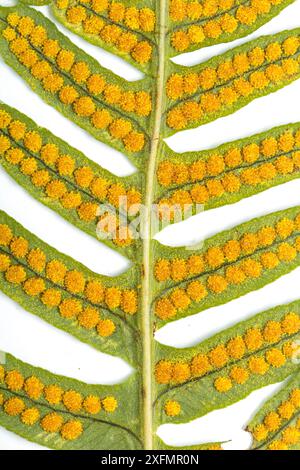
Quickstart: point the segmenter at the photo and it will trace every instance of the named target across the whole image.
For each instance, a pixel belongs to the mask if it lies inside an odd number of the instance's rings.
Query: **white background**
[[[0,292],[0,350],[8,351],[23,360],[54,372],[92,383],[116,383],[129,375],[132,369],[123,361],[98,352],[28,313]],[[51,245],[82,262],[95,271],[102,274],[115,275],[125,270],[128,265],[128,261],[70,225],[57,215],[33,199],[0,168],[0,207],[31,231]],[[257,133],[278,125],[300,121],[300,80],[275,94],[257,100],[235,114],[194,130],[182,132],[166,141],[176,151],[197,150],[214,147],[218,144]],[[163,343],[180,347],[192,345],[222,329],[267,308],[299,298],[300,267],[270,285],[227,304],[166,326],[157,333],[157,339]],[[82,151],[90,158],[109,170],[121,176],[133,173],[134,169],[121,154],[98,142],[47,105],[11,70],[0,60],[0,100],[19,109],[37,122]],[[212,210],[164,230],[156,239],[170,245],[183,245],[199,241],[204,237],[260,215],[300,204],[300,179],[283,185],[230,206]],[[230,441],[223,446],[227,449],[245,449],[251,444],[251,437],[242,429],[258,407],[279,385],[274,385],[255,392],[241,402],[184,425],[163,425],[158,433],[168,444],[177,446],[212,441]],[[300,2],[297,0],[277,17],[248,38],[237,41],[231,45],[222,45],[183,55],[175,60],[182,64],[195,64],[255,37],[300,26]],[[106,67],[130,80],[138,80],[143,75],[124,62],[85,42],[58,25],[59,29]],[[38,445],[32,444],[0,427],[0,449],[43,449]],[[0,5],[10,5],[8,1],[0,0]],[[38,8],[47,15],[47,7]]]

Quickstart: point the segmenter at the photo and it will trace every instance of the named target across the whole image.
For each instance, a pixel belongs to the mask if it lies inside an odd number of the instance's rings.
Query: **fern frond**
[[[76,380],[56,375],[39,368],[34,367],[6,354],[5,364],[0,365],[0,423],[7,429],[29,440],[54,449],[73,450],[88,448],[92,450],[111,449],[140,449],[142,445],[139,436],[138,408],[135,401],[131,399],[135,391],[135,379],[131,378],[125,383],[120,385],[108,386],[89,385]]]
[[[4,169],[25,189],[35,198],[55,211],[74,225],[90,235],[101,240],[109,246],[122,252],[133,259],[135,239],[125,223],[130,223],[130,211],[141,204],[141,179],[138,174],[124,178],[117,177],[90,160],[80,152],[45,129],[41,128],[29,118],[16,110],[4,104],[0,104],[0,162]],[[127,207],[122,208],[122,199],[126,198]]]
[[[158,419],[164,422],[183,423],[202,416],[214,410],[228,406],[246,397],[253,391],[270,384],[280,382],[299,369],[296,359],[299,352],[300,324],[300,301],[280,306],[260,313],[251,318],[223,331],[191,348],[177,349],[159,344],[156,348],[156,365],[155,372],[157,385],[156,392],[156,408]],[[168,406],[170,402],[177,405],[176,411],[171,412]]]
[[[167,347],[154,340],[155,330],[167,323],[224,303],[260,288],[297,268],[300,261],[300,207],[294,207],[251,220],[205,240],[202,247],[170,248],[152,240],[157,228],[151,216],[157,208],[163,224],[177,222],[175,210],[190,206],[185,218],[201,210],[223,206],[300,177],[300,123],[289,124],[209,150],[179,154],[172,151],[163,140],[179,131],[196,127],[233,113],[254,100],[290,84],[300,76],[300,28],[253,40],[193,67],[178,66],[169,59],[176,54],[240,38],[256,30],[294,1],[290,0],[139,0],[133,4],[130,0],[25,0],[10,8],[0,7],[0,53],[6,63],[19,74],[38,96],[98,140],[123,153],[137,166],[137,173],[122,179],[105,170],[68,144],[11,107],[0,103],[0,163],[7,173],[35,198],[90,235],[98,238],[133,262],[133,266],[121,276],[111,277],[97,274],[46,244],[5,213],[0,211],[0,290],[28,311],[100,351],[123,358],[137,369],[124,384],[108,386],[90,385],[30,366],[8,355],[0,369],[0,424],[23,437],[53,449],[87,450],[114,449],[142,449],[179,450],[162,441],[155,433],[162,423],[184,423],[242,400],[253,391],[293,376],[280,392],[260,410],[248,427],[254,437],[253,449],[300,448],[298,366],[296,358],[300,331],[300,302],[279,306],[256,315],[190,348]],[[145,74],[143,79],[131,83],[107,70],[60,32],[52,21],[28,5],[48,6],[58,22],[87,41],[121,57]],[[221,441],[179,447],[187,451],[222,449]]]
[[[174,249],[155,243],[155,248],[153,276],[155,284],[154,291],[153,309],[159,323],[173,321],[202,311],[208,308],[222,304],[262,287],[294,269],[299,265],[300,236],[300,207],[294,207],[255,219],[218,234],[211,238],[204,241],[202,248],[193,251],[182,248]]]
[[[192,67],[186,67],[172,64],[172,71],[169,75],[167,83],[167,95],[169,99],[166,112],[166,135],[171,135],[180,130],[194,128],[230,114],[245,106],[255,99],[276,91],[299,78],[300,66],[299,62],[300,44],[300,29],[294,29],[273,35],[261,37],[230,50],[203,63]]]
[[[136,165],[141,165],[141,152],[149,147],[149,136],[147,132],[147,124],[151,112],[152,100],[150,94],[146,91],[149,87],[147,80],[137,83],[130,83],[102,67],[91,57],[77,47],[66,37],[42,14],[23,5],[17,7],[0,9],[0,37],[1,53],[5,61],[23,77],[26,81],[43,99],[92,135],[97,139],[123,152],[135,161]],[[20,22],[15,26],[16,16]]]
[[[138,310],[138,303],[137,286],[139,282],[139,274],[135,267],[126,273],[113,279],[97,275],[79,263],[55,250],[26,230],[13,219],[3,212],[0,212],[0,289],[27,310],[59,328],[71,334],[99,350],[122,357],[132,363],[137,361],[137,352],[140,347],[140,338],[137,329],[136,315]]]
[[[264,1],[260,0],[223,0],[217,1],[193,0],[189,1],[181,0],[170,0],[169,9],[171,21],[170,26],[171,35],[170,40],[174,56],[179,53],[192,51],[204,47],[235,40],[251,33],[259,28],[278,14],[295,0]]]
[[[159,206],[160,218],[164,223],[181,221],[183,213],[186,219],[193,214],[225,205],[234,203],[240,200],[299,177],[300,159],[300,124],[296,123],[275,128],[263,133],[225,144],[211,150],[178,154],[165,145],[163,152],[163,160],[159,163],[156,173],[158,184],[156,202]]]
[[[58,0],[52,5],[52,10],[56,19],[73,32],[81,36],[88,41],[105,49],[121,57],[143,71],[152,73],[152,60],[157,51],[156,31],[157,23],[155,8],[155,2],[151,0],[135,2],[134,5],[128,0],[122,0],[122,2],[116,2],[105,0],[95,0],[88,2],[77,0],[72,0],[71,2]]]
[[[202,451],[216,451],[223,450],[222,447],[222,443],[218,442],[213,442],[204,444],[200,444],[191,446],[184,446],[178,447],[174,446],[170,446],[164,443],[161,439],[157,438],[157,449],[162,450],[166,450],[173,451],[180,450],[193,451],[197,450]]]
[[[300,423],[299,418],[300,402],[299,371],[290,380],[285,383],[277,393],[264,403],[257,413],[250,422],[247,428],[252,434],[253,437],[252,450],[300,450]]]

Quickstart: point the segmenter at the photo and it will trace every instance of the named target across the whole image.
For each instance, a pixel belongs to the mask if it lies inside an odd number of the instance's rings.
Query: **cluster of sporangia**
[[[43,195],[60,203],[63,208],[75,212],[81,221],[95,224],[107,231],[111,228],[108,219],[112,221],[116,231],[112,233],[114,243],[119,246],[126,246],[132,243],[131,231],[121,224],[118,217],[113,214],[104,213],[97,217],[100,202],[104,202],[115,207],[120,211],[120,201],[124,198],[129,209],[141,203],[141,193],[133,187],[127,190],[121,183],[113,183],[105,178],[96,175],[91,166],[78,166],[74,158],[61,152],[60,148],[54,143],[45,140],[38,128],[34,129],[27,129],[26,123],[15,119],[7,112],[0,108],[0,157],[4,157],[12,165],[18,167],[20,172],[27,177],[34,187],[40,189]]]
[[[168,112],[167,119],[168,126],[175,130],[182,130],[194,122],[205,123],[211,115],[223,112],[227,109],[237,105],[239,101],[244,100],[254,94],[263,91],[267,88],[293,78],[300,70],[299,55],[300,37],[291,35],[281,42],[272,41],[263,48],[257,46],[247,53],[234,53],[233,57],[222,61],[216,66],[202,68],[200,72],[193,72],[186,74],[175,73],[170,76],[167,83],[167,95],[174,103]],[[175,102],[180,99],[179,105]]]
[[[6,388],[1,387],[0,400],[0,406],[6,414],[12,417],[18,417],[24,425],[29,426],[39,425],[42,431],[49,434],[58,433],[65,440],[74,440],[80,437],[84,430],[84,419],[64,420],[65,411],[72,413],[81,413],[85,416],[92,415],[96,415],[102,411],[109,413],[113,413],[117,409],[118,403],[115,397],[109,396],[102,398],[94,395],[90,395],[83,397],[77,390],[63,390],[59,385],[55,384],[45,385],[38,377],[34,376],[24,378],[21,372],[15,369],[11,370],[7,370],[2,366],[0,366],[0,384],[4,384]],[[39,406],[33,407],[27,407],[28,400],[33,401],[38,401]],[[44,405],[45,408],[49,408],[49,413],[42,414],[40,410],[40,405]],[[59,406],[64,413],[50,411],[53,406]],[[6,389],[8,393],[4,393]]]
[[[137,312],[137,294],[135,290],[116,287],[105,287],[99,280],[91,278],[87,279],[83,273],[75,269],[69,269],[59,257],[47,259],[47,254],[40,248],[30,247],[30,243],[26,238],[14,234],[12,229],[6,224],[0,224],[0,271],[7,282],[16,286],[21,286],[25,294],[33,298],[38,298],[43,305],[54,310],[63,318],[72,322],[76,321],[79,328],[96,331],[100,337],[109,337],[116,331],[116,324],[109,318],[100,318],[99,309],[109,309],[112,316],[117,308],[126,314],[133,315]]]
[[[171,280],[180,285],[164,292],[163,297],[156,300],[155,307],[155,313],[160,319],[165,320],[175,317],[178,312],[186,310],[192,302],[200,303],[209,295],[216,297],[223,294],[226,290],[233,286],[245,284],[249,280],[258,279],[267,272],[277,268],[280,263],[289,263],[293,261],[300,251],[300,214],[295,219],[283,218],[273,226],[266,226],[255,232],[244,233],[240,238],[231,239],[222,245],[209,248],[202,254],[194,254],[187,258],[160,259],[155,263],[154,274],[156,280],[161,283]]]
[[[56,6],[64,15],[67,22],[77,27],[81,27],[83,32],[95,38],[98,38],[106,44],[113,46],[119,51],[124,54],[130,54],[131,58],[139,64],[147,64],[150,60],[152,56],[153,44],[149,37],[145,33],[154,32],[156,20],[155,12],[151,9],[147,7],[139,9],[133,6],[132,7],[126,6],[121,2],[113,2],[106,0],[56,0]]]
[[[242,2],[239,0],[205,0],[201,1],[193,0],[170,0],[170,16],[173,21],[177,23],[178,27],[171,37],[171,42],[174,49],[179,52],[183,52],[191,46],[195,46],[200,44],[207,40],[219,39],[223,35],[233,34],[239,27],[250,27],[259,19],[271,13],[272,8],[281,4],[284,0],[250,0]],[[184,21],[185,25],[181,25]]]
[[[260,326],[255,326],[245,330],[240,336],[235,336],[224,343],[219,342],[216,346],[194,356],[188,361],[172,361],[168,359],[159,361],[156,366],[155,373],[157,383],[167,385],[173,385],[185,383],[192,379],[204,377],[208,374],[218,374],[214,381],[214,388],[220,393],[226,393],[234,387],[245,384],[253,375],[262,376],[266,374],[273,368],[279,368],[284,366],[287,360],[293,356],[295,350],[292,339],[300,330],[300,317],[297,313],[291,312],[282,317],[280,321],[271,320]],[[170,400],[165,403],[165,411],[168,416],[177,416],[181,410],[180,403]],[[238,361],[243,361],[243,365],[238,365]],[[225,372],[222,371],[228,367]]]
[[[212,199],[220,197],[226,193],[233,194],[239,192],[241,187],[248,186],[253,187],[270,182],[279,176],[290,175],[300,169],[300,129],[294,132],[284,131],[277,136],[267,137],[255,144],[251,138],[251,143],[243,143],[218,152],[211,153],[207,156],[191,163],[179,162],[175,160],[165,160],[158,165],[157,178],[161,186],[174,190],[169,198],[163,197],[159,203],[161,210],[161,217],[168,212],[173,218],[176,214],[176,205],[181,211],[185,205],[198,204],[204,204]],[[173,212],[169,212],[173,206]]]
[[[60,102],[79,118],[87,119],[95,130],[108,132],[110,139],[114,139],[122,143],[127,152],[139,152],[145,147],[145,134],[139,131],[134,121],[124,118],[120,110],[134,113],[139,116],[149,116],[152,106],[150,94],[144,91],[133,92],[122,90],[120,86],[114,83],[107,83],[105,77],[95,71],[94,74],[88,63],[77,58],[73,51],[62,47],[57,39],[51,39],[43,26],[35,24],[34,20],[28,16],[20,16],[16,13],[10,13],[6,19],[8,27],[3,31],[3,36],[9,43],[10,50],[22,65],[28,69],[33,77],[39,81],[45,91],[56,96]]]
[[[287,400],[281,402],[277,409],[266,414],[263,420],[263,423],[256,426],[252,432],[255,439],[259,443],[271,437],[276,433],[276,440],[272,440],[272,441],[267,448],[269,450],[288,450],[300,442],[300,420],[298,416],[300,408],[300,389],[296,388],[290,392]]]

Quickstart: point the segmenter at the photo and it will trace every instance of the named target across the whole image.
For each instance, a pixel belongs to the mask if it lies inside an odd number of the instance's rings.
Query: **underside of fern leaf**
[[[299,379],[299,371],[288,381],[284,385],[274,396],[265,403],[251,421],[247,428],[251,433],[253,437],[252,450],[299,450],[300,443],[299,426],[300,428],[299,415],[300,398]]]
[[[169,248],[152,239],[162,226],[178,222],[203,211],[232,203],[300,177],[300,123],[287,124],[264,132],[208,150],[179,154],[170,149],[163,139],[180,131],[197,127],[237,111],[254,100],[288,85],[300,77],[300,29],[289,30],[252,40],[192,67],[179,66],[169,59],[179,54],[241,38],[255,31],[294,1],[290,0],[149,0],[134,2],[127,0],[26,0],[11,8],[0,7],[0,52],[3,59],[40,98],[97,140],[123,153],[137,168],[135,175],[121,178],[105,170],[60,138],[5,103],[0,103],[0,163],[4,170],[32,196],[81,230],[130,259],[133,265],[122,275],[111,277],[98,274],[46,244],[4,212],[0,212],[0,289],[26,310],[100,351],[122,358],[136,369],[125,383],[111,386],[88,385],[26,364],[8,354],[0,370],[0,424],[23,437],[52,449],[153,449],[176,450],[155,435],[159,425],[167,423],[185,423],[244,399],[253,391],[292,376],[279,393],[262,407],[249,426],[254,438],[253,449],[299,448],[300,438],[297,411],[300,407],[297,354],[300,330],[300,301],[262,312],[190,348],[167,347],[154,340],[154,331],[169,322],[196,314],[259,289],[300,266],[300,207],[294,207],[251,220],[205,240],[201,248]],[[55,26],[56,21],[85,40],[118,56],[144,73],[143,78],[132,83],[111,72],[78,47]],[[180,448],[190,450],[218,450],[222,443],[212,442]],[[50,20],[31,5],[47,6],[52,16]]]
[[[106,449],[141,449],[142,445],[140,438],[140,424],[138,420],[138,400],[132,400],[132,395],[136,394],[137,388],[134,377],[124,384],[113,386],[102,386],[88,385],[72,379],[55,375],[24,363],[7,354],[5,367],[0,366],[0,397],[2,408],[0,423],[8,429],[14,431],[30,440],[46,446],[60,449],[71,450],[86,448],[93,450]]]

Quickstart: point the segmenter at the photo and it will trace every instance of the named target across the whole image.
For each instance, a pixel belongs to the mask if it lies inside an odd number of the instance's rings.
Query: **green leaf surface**
[[[167,81],[167,93],[169,97],[166,114],[165,132],[167,136],[172,135],[179,130],[194,128],[235,112],[256,99],[276,91],[298,79],[300,71],[299,60],[299,48],[285,48],[285,41],[290,38],[295,38],[298,45],[300,29],[294,29],[267,36],[263,36],[237,47],[198,65],[188,67],[172,64],[173,74],[168,76],[189,80],[190,74],[194,74],[199,77],[194,85],[190,84],[191,90],[185,91],[185,86],[178,88]],[[236,65],[236,57],[242,55],[246,58],[247,66]],[[277,52],[272,51],[268,54],[268,47],[275,44],[280,47]],[[192,111],[185,105],[192,104]],[[209,81],[206,76],[208,70],[210,74]]]
[[[19,280],[7,280],[7,272],[1,272],[0,283],[0,289],[7,295],[17,302],[28,311],[40,317],[54,326],[71,334],[86,343],[101,351],[122,357],[132,363],[137,361],[137,352],[140,347],[140,337],[137,328],[137,321],[135,317],[127,314],[122,310],[122,304],[115,308],[109,307],[104,297],[102,301],[93,301],[87,296],[88,282],[95,281],[106,288],[116,288],[119,293],[125,290],[136,289],[139,277],[135,267],[126,273],[115,278],[98,275],[93,272],[71,258],[59,252],[40,240],[3,212],[0,212],[0,218],[1,226],[5,225],[9,227],[15,237],[22,237],[29,242],[30,250],[40,250],[46,257],[47,264],[39,271],[30,261],[30,251],[28,251],[27,257],[18,258],[15,253],[7,246],[0,245],[0,254],[8,257],[12,266],[18,266],[26,272],[26,277]],[[80,324],[80,314],[87,308],[91,308],[98,312],[100,321],[105,319],[111,321],[115,326],[115,331],[107,337],[97,333],[96,324],[88,328]],[[62,262],[66,269],[65,279],[60,281],[49,275],[49,262],[54,260]],[[68,272],[76,272],[83,276],[85,284],[84,289],[77,287],[69,289],[66,276]],[[24,282],[29,279],[41,279],[44,283],[42,290],[34,295],[28,295]],[[54,289],[60,299],[55,303],[43,302],[43,294]],[[72,303],[67,313],[62,313],[62,306],[65,300],[75,302],[76,306]],[[74,285],[79,286],[77,278]],[[79,310],[75,308],[79,303]]]
[[[120,178],[104,169],[89,159],[85,155],[54,135],[46,129],[42,128],[22,113],[4,104],[0,104],[0,112],[8,113],[12,120],[11,127],[16,121],[26,125],[26,132],[35,132],[40,136],[43,146],[39,151],[35,152],[27,148],[23,139],[16,139],[9,126],[0,130],[1,139],[8,139],[10,148],[0,155],[0,163],[10,176],[15,180],[36,199],[59,214],[68,221],[93,237],[99,239],[106,244],[131,258],[135,258],[135,242],[130,243],[127,247],[117,246],[113,239],[114,234],[107,238],[101,237],[99,219],[96,215],[90,220],[86,220],[80,216],[80,208],[87,204],[95,205],[95,208],[107,205],[107,211],[111,210],[118,217],[125,220],[129,216],[118,207],[113,207],[109,200],[113,188],[121,188],[124,195],[130,189],[140,194],[141,178],[137,173],[129,177]],[[48,184],[41,186],[34,183],[34,176],[22,170],[24,161],[33,158],[36,163],[36,171],[46,171],[49,176]],[[79,194],[80,202],[79,206],[71,208],[66,204],[66,195]],[[49,145],[54,146],[59,156],[55,156],[54,161],[43,158],[43,150],[47,149]],[[91,173],[88,177],[88,186],[79,183],[75,173],[83,169]],[[52,183],[62,184],[64,189],[58,194],[49,192]],[[16,161],[10,158],[10,152],[16,150],[24,153],[21,161]],[[71,167],[70,171],[63,170],[63,163],[66,155]],[[100,187],[97,191],[98,184]]]
[[[293,373],[299,371],[297,356],[299,337],[299,330],[293,333],[285,333],[284,328],[275,340],[275,322],[284,325],[283,321],[290,312],[299,316],[300,308],[300,301],[280,306],[260,313],[221,332],[191,348],[178,349],[160,344],[156,344],[156,353],[157,369],[161,361],[166,361],[175,364],[188,364],[190,377],[181,383],[171,382],[164,385],[157,383],[155,405],[158,422],[184,423],[200,417],[214,410],[226,407],[243,399],[253,391],[274,383],[280,382]],[[249,349],[246,338],[248,332],[254,329],[259,330],[264,338],[256,349]],[[243,338],[245,344],[239,358],[229,355],[230,341],[234,338]],[[167,416],[165,412],[165,405],[169,400],[178,402],[181,408],[180,414],[173,417]],[[202,375],[197,371],[195,357],[209,357],[210,369]],[[232,377],[232,370],[237,367],[241,368],[249,374],[247,380],[241,384],[237,383]],[[211,361],[214,356],[210,352],[217,349],[219,355],[224,354],[220,347],[227,349],[223,365],[217,368]],[[249,361],[253,358],[263,360],[267,365],[261,374],[253,372]],[[231,388],[225,392],[219,392],[216,388],[216,379],[225,378],[231,380]],[[273,349],[282,352],[283,356],[281,365],[274,366],[268,355]],[[274,341],[265,340],[267,333],[274,334]],[[293,352],[291,358],[286,352],[290,344]]]
[[[122,384],[110,386],[89,385],[79,381],[60,376],[22,362],[7,353],[3,366],[6,374],[12,371],[17,371],[26,379],[34,377],[40,380],[45,388],[54,385],[60,387],[64,393],[72,391],[80,395],[82,400],[92,396],[102,400],[102,408],[97,414],[88,413],[85,409],[84,402],[78,411],[71,411],[65,404],[64,395],[58,404],[51,404],[43,393],[36,399],[28,396],[26,385],[20,390],[15,391],[10,389],[4,381],[0,381],[0,392],[5,401],[0,408],[0,422],[3,427],[29,440],[50,448],[60,450],[76,450],[84,448],[88,450],[119,449],[141,449],[141,442],[138,436],[140,425],[138,418],[139,410],[136,405],[137,401],[131,398],[137,395],[136,378],[131,378]],[[82,427],[82,432],[74,441],[62,437],[63,428],[56,432],[46,432],[42,420],[48,415],[53,413],[59,415],[63,420],[64,425],[69,422],[75,421],[80,423]],[[21,399],[25,405],[25,410],[33,408],[37,409],[39,413],[39,419],[35,424],[31,425],[24,424],[22,420],[23,414],[14,416],[7,413],[6,405],[9,399]],[[108,397],[114,397],[118,405],[114,412],[105,411],[103,401]]]
[[[26,5],[33,6],[39,6],[50,5],[52,2],[52,0],[21,0],[21,4],[22,3]]]
[[[169,446],[162,441],[161,439],[157,438],[157,449],[160,450],[167,450],[171,451],[182,450],[190,451],[201,450],[206,451],[204,450],[214,451],[219,450],[223,450],[221,446],[222,443],[218,442],[214,442],[189,446],[183,446],[179,447],[173,446]]]
[[[171,18],[170,27],[170,34],[171,46],[178,43],[175,33],[181,32],[178,39],[181,39],[180,52],[188,52],[205,47],[227,42],[233,41],[248,35],[262,26],[280,13],[285,8],[295,1],[293,0],[280,1],[272,5],[268,2],[264,3],[259,1],[253,6],[249,0],[236,0],[225,2],[222,8],[222,1],[218,6],[217,2],[196,2],[202,9],[191,8],[190,3],[175,0],[170,0],[170,14]],[[172,55],[177,55],[179,51],[176,47],[172,47]]]
[[[278,392],[277,392],[263,404],[247,426],[247,430],[253,434],[252,450],[300,450],[299,433],[299,403],[298,399],[299,389],[299,371],[289,380],[285,382]]]
[[[274,128],[268,131],[235,141],[229,142],[212,149],[199,152],[190,152],[179,154],[173,151],[165,144],[163,153],[164,159],[159,163],[157,171],[158,184],[156,199],[156,203],[170,207],[170,214],[173,215],[172,206],[178,204],[178,213],[174,207],[174,214],[170,219],[163,219],[163,223],[181,221],[184,213],[184,218],[197,213],[234,203],[278,185],[283,184],[299,177],[299,170],[298,161],[300,146],[299,134],[300,126],[299,122]],[[267,144],[273,146],[269,154]],[[182,207],[181,203],[187,205]]]
[[[155,71],[153,64],[153,60],[157,52],[157,22],[156,15],[154,10],[156,2],[152,0],[135,1],[133,5],[130,0],[124,0],[119,3],[121,12],[115,15],[111,7],[114,2],[103,2],[102,4],[95,2],[83,2],[79,0],[72,0],[66,6],[57,2],[52,2],[52,11],[55,18],[67,28],[87,41],[112,53],[119,56],[147,74],[152,75]],[[72,7],[81,7],[85,20],[76,22],[72,21],[68,14]],[[140,18],[145,9],[153,15],[153,27],[149,27],[149,23],[145,21],[141,23]],[[137,59],[137,52],[141,44],[150,50],[146,55],[147,60],[141,60]],[[91,20],[96,19],[100,20],[100,26],[97,30],[91,29],[86,26],[86,20]],[[107,32],[110,27],[114,28],[111,33]],[[133,46],[129,47],[130,42],[133,42]],[[145,27],[141,27],[144,23]]]
[[[16,71],[40,97],[68,118],[87,131],[95,138],[126,154],[138,166],[143,165],[142,157],[149,146],[149,137],[146,130],[149,123],[149,118],[137,116],[133,113],[124,112],[121,107],[115,104],[115,87],[109,94],[109,100],[105,99],[100,93],[91,93],[82,79],[74,79],[74,74],[69,70],[61,69],[55,59],[34,43],[29,35],[28,40],[29,49],[37,54],[38,59],[46,62],[54,74],[58,75],[64,81],[53,90],[50,84],[46,89],[44,82],[33,75],[28,67],[22,64],[10,48],[10,44],[3,36],[3,32],[9,25],[7,18],[10,13],[17,12],[20,16],[33,18],[36,26],[44,27],[50,40],[58,41],[59,48],[74,53],[74,64],[85,63],[89,69],[89,74],[100,75],[108,86],[118,87],[118,92],[135,92],[149,89],[149,81],[130,83],[101,66],[96,60],[77,47],[57,29],[55,25],[39,12],[21,4],[17,7],[9,8],[0,7],[0,36],[1,54],[6,63]],[[125,119],[129,126],[143,138],[143,144],[139,150],[134,152],[127,151],[121,139],[112,136],[108,128],[108,124],[95,127],[93,119],[93,112],[81,111],[79,115],[70,104],[61,102],[60,96],[61,86],[72,87],[76,90],[78,98],[88,98],[92,103],[95,111],[105,111],[110,114],[112,122],[119,119]],[[17,39],[21,38],[20,33],[15,29]]]
[[[96,60],[74,45],[45,15],[26,5],[49,5],[48,0],[26,0],[10,8],[0,7],[0,55],[43,100],[98,140],[123,153],[137,166],[137,173],[127,178],[118,178],[100,167],[71,146],[7,105],[0,105],[0,162],[6,172],[34,197],[82,230],[95,237],[99,235],[99,203],[108,203],[106,216],[111,220],[118,196],[128,196],[131,206],[144,204],[148,212],[139,218],[138,210],[127,213],[122,205],[116,212],[120,220],[115,237],[104,242],[135,262],[127,272],[113,278],[96,274],[78,262],[50,247],[4,213],[0,211],[0,289],[25,309],[100,351],[123,358],[137,369],[126,383],[110,386],[89,385],[26,365],[8,355],[4,368],[0,367],[0,424],[27,439],[52,449],[93,450],[107,449],[218,450],[222,443],[214,442],[172,448],[155,435],[157,428],[163,423],[183,423],[242,400],[253,391],[298,373],[299,366],[294,359],[300,328],[300,301],[264,312],[221,332],[191,348],[178,349],[161,345],[154,340],[154,332],[164,324],[225,303],[262,287],[299,266],[300,254],[300,208],[296,207],[257,218],[205,240],[200,248],[170,248],[152,240],[156,229],[150,216],[154,202],[204,204],[204,210],[223,206],[298,177],[300,145],[299,123],[287,125],[210,150],[179,155],[169,149],[163,139],[177,132],[204,124],[234,112],[257,98],[277,90],[299,78],[300,28],[256,39],[192,67],[178,66],[169,59],[178,53],[240,38],[260,27],[293,1],[224,0],[216,2],[174,0],[116,1],[102,0],[55,0],[50,7],[56,21],[87,41],[122,58],[146,74],[142,80],[128,82],[101,66]],[[275,436],[267,435],[255,448],[277,445]],[[123,239],[121,235],[122,222],[131,223]],[[261,425],[262,413],[253,426]],[[287,440],[286,432],[279,440]]]
[[[185,268],[182,279],[174,281],[174,275],[179,276],[171,272],[167,281],[158,282],[154,277],[154,290],[153,308],[158,318],[158,324],[176,320],[198,313],[208,308],[220,305],[260,288],[270,283],[299,266],[300,256],[296,248],[299,231],[296,221],[300,210],[298,206],[257,218],[223,232],[203,241],[201,248],[172,248],[160,245],[157,241],[154,245],[154,257],[155,262],[154,273],[157,273],[159,261],[165,260],[173,263],[180,259],[184,264]],[[160,303],[162,299],[175,304],[172,298],[173,293],[177,296],[178,290],[184,302],[183,306],[174,308],[170,311]],[[196,274],[189,274],[188,265],[192,256],[200,256],[203,265]],[[193,300],[193,296],[188,294],[190,285],[194,280],[201,284],[202,293],[200,301]],[[287,219],[294,225],[291,233],[286,237],[282,237],[278,232],[279,223],[285,224]],[[228,242],[237,244],[238,253],[235,259],[230,259],[226,255],[226,249]],[[271,228],[273,234],[271,243],[259,241],[266,228]],[[263,259],[266,254],[272,257],[271,264]],[[289,253],[285,252],[286,248]]]

